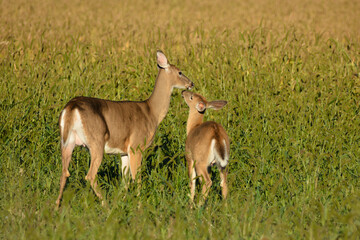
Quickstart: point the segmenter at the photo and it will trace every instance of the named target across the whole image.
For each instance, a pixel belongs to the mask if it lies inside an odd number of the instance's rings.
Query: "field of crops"
[[[232,1],[194,1],[184,0],[154,1],[126,0],[122,1],[68,0],[32,1],[22,0],[0,2],[0,239],[360,239],[360,2],[356,0]],[[108,204],[104,208],[84,178],[89,168],[90,154],[86,148],[75,148],[70,166],[70,172],[61,207],[58,211],[54,210],[59,188],[61,161],[58,122],[60,111],[71,98],[81,95],[114,100],[143,100],[150,96],[157,74],[156,49],[163,50],[170,61],[195,83],[194,90],[211,100],[223,99],[229,102],[221,111],[207,111],[205,118],[219,122],[225,127],[231,140],[231,154],[229,168],[229,198],[222,201],[218,169],[211,169],[213,184],[206,205],[190,207],[186,162],[184,157],[188,108],[181,96],[181,90],[174,90],[168,114],[158,129],[153,145],[146,152],[141,171],[142,182],[138,196],[135,183],[126,191],[121,180],[121,158],[115,155],[106,155],[99,170],[98,179]]]

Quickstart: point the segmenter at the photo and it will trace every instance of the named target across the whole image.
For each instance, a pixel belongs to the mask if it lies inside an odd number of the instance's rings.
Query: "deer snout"
[[[194,83],[190,81],[190,83],[185,87],[189,90],[190,90],[194,87]]]
[[[192,95],[192,92],[185,90],[183,90],[181,94],[184,99],[187,98],[191,93]]]
[[[184,92],[186,92],[186,90],[183,90],[181,93],[181,95],[184,99]]]

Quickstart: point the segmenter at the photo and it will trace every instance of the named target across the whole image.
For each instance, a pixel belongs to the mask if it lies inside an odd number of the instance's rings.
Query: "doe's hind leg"
[[[62,172],[60,180],[60,188],[59,195],[56,201],[56,208],[59,208],[60,202],[63,194],[64,186],[65,188],[67,178],[71,175],[70,174],[68,170],[69,164],[71,160],[72,153],[75,146],[75,143],[70,143],[66,146],[62,146],[61,148],[62,158]]]
[[[104,146],[103,144],[95,145],[94,143],[94,146],[89,146],[89,148],[91,156],[91,160],[90,167],[88,173],[84,179],[88,180],[96,195],[101,201],[102,199],[103,201],[103,197],[98,187],[96,176],[102,160],[103,158],[104,150]],[[104,204],[104,203],[102,200],[102,204]]]

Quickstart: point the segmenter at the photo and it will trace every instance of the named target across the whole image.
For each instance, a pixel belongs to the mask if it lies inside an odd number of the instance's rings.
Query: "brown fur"
[[[66,112],[63,121],[63,130],[61,126],[62,114],[59,120],[61,138],[62,158],[63,167],[62,174],[60,181],[60,191],[59,196],[56,202],[57,207],[59,206],[66,180],[69,175],[68,168],[71,159],[71,155],[75,145],[85,145],[89,148],[91,156],[91,162],[89,171],[86,177],[90,182],[93,189],[97,196],[102,200],[102,196],[97,187],[97,183],[95,179],[97,172],[102,160],[105,146],[117,152],[121,151],[124,156],[129,156],[130,162],[130,172],[134,180],[141,164],[142,157],[142,153],[153,141],[156,129],[167,113],[169,108],[171,93],[173,88],[192,88],[194,84],[173,65],[169,64],[164,54],[160,50],[157,53],[157,62],[159,67],[159,71],[153,92],[147,100],[143,101],[113,101],[87,97],[78,97],[74,98],[67,103],[62,113]],[[80,116],[82,127],[80,132],[75,129],[75,112],[78,112]],[[72,141],[68,141],[70,136],[76,140]],[[86,141],[80,139],[84,134]]]

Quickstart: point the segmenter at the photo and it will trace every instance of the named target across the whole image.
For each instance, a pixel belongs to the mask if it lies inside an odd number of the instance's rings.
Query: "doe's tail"
[[[59,121],[60,133],[61,141],[62,145],[66,145],[68,138],[70,130],[70,128],[72,124],[72,112],[65,108],[62,112],[61,112]]]

